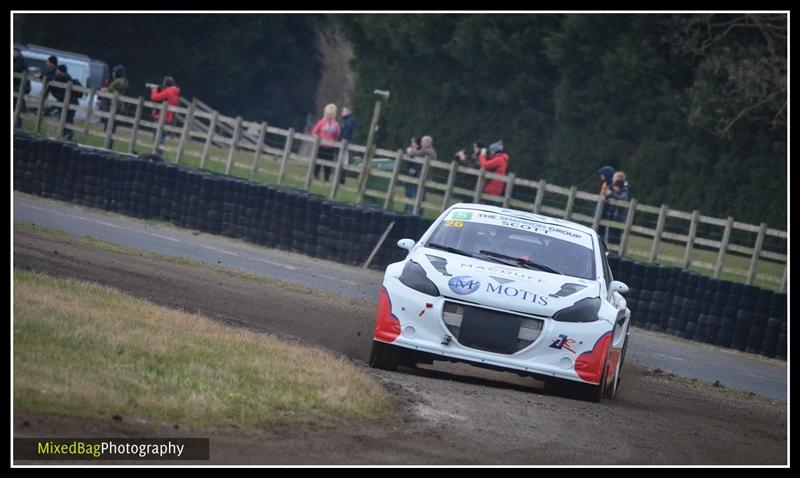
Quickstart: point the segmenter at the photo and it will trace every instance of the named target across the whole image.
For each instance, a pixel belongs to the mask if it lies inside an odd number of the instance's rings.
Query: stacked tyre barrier
[[[373,267],[380,268],[403,259],[406,253],[395,246],[397,239],[420,236],[431,224],[431,220],[337,202],[300,190],[254,182],[202,170],[166,163],[155,154],[132,157],[20,133],[14,133],[14,188],[23,192],[141,218],[167,221],[177,226],[240,239],[265,246],[354,265],[364,263],[388,226],[395,223],[372,263]]]
[[[625,282],[630,288],[626,298],[632,313],[632,323],[645,329],[668,333],[683,338],[779,359],[786,360],[787,340],[787,294],[726,280],[714,279],[694,272],[666,266],[635,261],[611,255],[608,261],[615,279]]]
[[[380,269],[405,257],[406,252],[395,245],[402,238],[418,238],[431,226],[432,220],[337,202],[304,191],[256,182],[168,163],[153,155],[132,157],[14,132],[14,189],[27,193],[141,218],[167,221],[177,226],[240,239],[269,247],[353,265],[363,264],[390,224],[394,225],[372,261],[372,267]],[[689,271],[609,256],[613,277],[626,283],[630,290],[626,296],[634,325],[684,338],[785,360],[787,341],[787,294],[723,280],[717,280]]]

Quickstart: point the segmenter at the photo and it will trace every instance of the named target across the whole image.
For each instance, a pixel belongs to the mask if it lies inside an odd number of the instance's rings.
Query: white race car
[[[596,401],[614,396],[619,388],[620,374],[628,341],[630,311],[623,296],[629,289],[624,283],[613,281],[606,257],[606,247],[592,229],[570,222],[524,212],[479,204],[456,204],[445,211],[416,243],[410,239],[399,240],[397,245],[410,251],[405,260],[387,266],[378,303],[370,366],[393,371],[399,365],[412,366],[437,360],[455,361],[532,376],[542,381],[575,384],[583,397]]]

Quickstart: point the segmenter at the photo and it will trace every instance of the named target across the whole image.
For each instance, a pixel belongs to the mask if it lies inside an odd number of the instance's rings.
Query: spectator
[[[45,81],[53,81],[57,71],[58,63],[58,58],[55,56],[50,56],[47,61],[44,72],[40,73],[39,78]]]
[[[433,162],[437,159],[437,154],[433,146],[433,138],[427,135],[422,137],[421,142],[417,143],[416,138],[412,138],[410,146],[406,150],[406,154],[411,157],[429,158]],[[405,183],[405,195],[407,199],[415,199],[418,192],[418,184]],[[410,163],[407,172],[409,176],[416,177],[420,176],[421,165],[414,163]],[[405,213],[410,215],[413,211],[413,206],[410,204],[405,204]],[[423,182],[428,181],[430,177],[430,169],[424,179],[423,177]],[[421,207],[418,214],[424,215],[424,211]],[[422,201],[424,202],[425,198],[423,193]]]
[[[487,148],[482,148],[479,160],[480,166],[486,170],[496,174],[505,175],[508,169],[509,155],[504,150],[504,146],[502,140],[490,145],[488,150],[489,155],[487,155]],[[494,179],[488,179],[484,186],[483,193],[496,196],[502,196],[505,188],[505,181]]]
[[[123,65],[116,65],[112,71],[112,75],[108,83],[104,88],[109,93],[123,95],[127,92],[129,85],[126,75],[125,69]],[[110,112],[112,99],[103,97],[101,103],[103,111]],[[109,147],[113,150],[113,136],[118,126],[118,121],[115,121],[112,127],[112,139]],[[126,114],[126,110],[118,105],[117,110],[124,115]],[[106,126],[107,128],[108,118],[101,118],[105,128]]]
[[[339,136],[339,141],[347,140],[350,144],[352,141],[352,136],[356,126],[356,122],[352,117],[352,113],[349,107],[344,107],[342,110],[342,124]],[[342,171],[340,175],[340,184],[345,185],[346,171]],[[345,151],[344,161],[344,165],[349,164],[349,155]]]
[[[610,219],[610,213],[609,208],[605,207],[604,200],[606,195],[606,191],[608,191],[613,181],[614,169],[612,166],[607,165],[600,168],[598,172],[601,181],[600,188],[600,200],[597,207],[604,207],[601,215],[601,219]],[[598,228],[598,235],[608,242],[607,231],[605,226],[600,225]]]
[[[598,170],[600,177],[601,183],[600,190],[600,194],[604,194],[606,190],[611,184],[613,180],[614,168],[611,166],[607,165],[602,167]]]
[[[73,78],[69,75],[67,66],[62,64],[57,67],[56,73],[53,78],[54,82],[72,83],[76,86],[82,86],[78,80]],[[48,91],[55,97],[58,102],[64,103],[66,95],[66,88],[59,86],[49,86]],[[69,105],[78,105],[79,100],[82,96],[82,92],[73,89],[70,96]],[[76,110],[63,105],[62,107],[67,107],[66,124],[72,125],[73,123]],[[65,128],[63,134],[64,139],[71,141],[73,137],[73,132],[70,128]]]
[[[611,199],[623,201],[630,201],[631,197],[630,187],[626,179],[625,173],[621,171],[616,171],[613,175],[611,185],[604,193],[604,199]],[[604,212],[607,210],[609,219],[615,222],[625,222],[627,215],[627,208],[620,206],[606,205]],[[608,244],[619,244],[620,240],[621,230],[617,228],[608,228]]]
[[[174,79],[170,76],[165,76],[161,86],[152,88],[150,97],[151,101],[158,102],[166,101],[170,106],[177,106],[179,102],[181,90],[177,87]],[[172,125],[174,118],[174,112],[167,110],[164,125]],[[164,145],[165,139],[168,133],[164,130],[159,140],[159,146],[157,151],[160,156],[160,148]],[[153,109],[153,118],[157,123],[160,119],[160,109]]]
[[[482,142],[475,142],[472,147],[472,153],[467,156],[466,148],[459,151],[455,154],[455,158],[459,165],[463,167],[479,169],[480,165],[479,159],[481,150],[487,146]],[[475,177],[467,174],[457,175],[456,176],[456,186],[460,188],[469,189],[474,189],[475,181],[471,180]]]
[[[14,48],[14,73],[18,73],[22,74],[28,70],[27,64],[19,48]],[[15,77],[13,82],[14,88],[14,93],[19,93],[19,88],[22,80]],[[25,95],[30,94],[31,87],[30,86],[30,78],[27,77],[23,93]],[[20,97],[18,101],[21,101],[21,109],[24,113],[26,106],[24,97]],[[17,99],[14,99],[14,107],[16,110]]]
[[[324,141],[337,141],[340,134],[340,128],[338,123],[335,119],[337,111],[337,105],[330,103],[324,109],[324,114],[322,119],[317,122],[311,133],[312,137],[318,136]],[[336,148],[331,145],[320,143],[317,158],[328,160],[334,160]],[[324,166],[324,181],[329,181],[332,170],[331,166]],[[315,163],[314,172],[314,178],[319,180],[320,165]]]

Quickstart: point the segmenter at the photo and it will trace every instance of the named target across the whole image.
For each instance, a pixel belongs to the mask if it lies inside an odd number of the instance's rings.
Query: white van
[[[28,68],[29,77],[31,81],[31,89],[26,103],[28,110],[37,110],[43,82],[37,77],[46,70],[46,64],[49,56],[57,56],[59,64],[66,65],[70,76],[80,81],[81,85],[88,88],[95,87],[99,90],[103,85],[104,80],[109,76],[109,67],[106,62],[91,58],[87,55],[35,45],[24,44],[15,42],[14,47],[19,48]],[[95,101],[86,93],[79,99],[79,109],[74,117],[77,121],[85,118],[89,101]],[[49,100],[54,100],[51,94]]]

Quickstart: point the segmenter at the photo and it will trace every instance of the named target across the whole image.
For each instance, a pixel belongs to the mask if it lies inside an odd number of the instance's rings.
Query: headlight
[[[577,302],[572,306],[558,312],[552,317],[554,321],[569,322],[591,322],[599,320],[598,314],[601,303],[600,298],[585,298]]]
[[[432,281],[428,279],[424,270],[417,262],[409,261],[405,266],[399,279],[401,283],[419,292],[432,296],[439,296],[440,294],[438,289]]]

